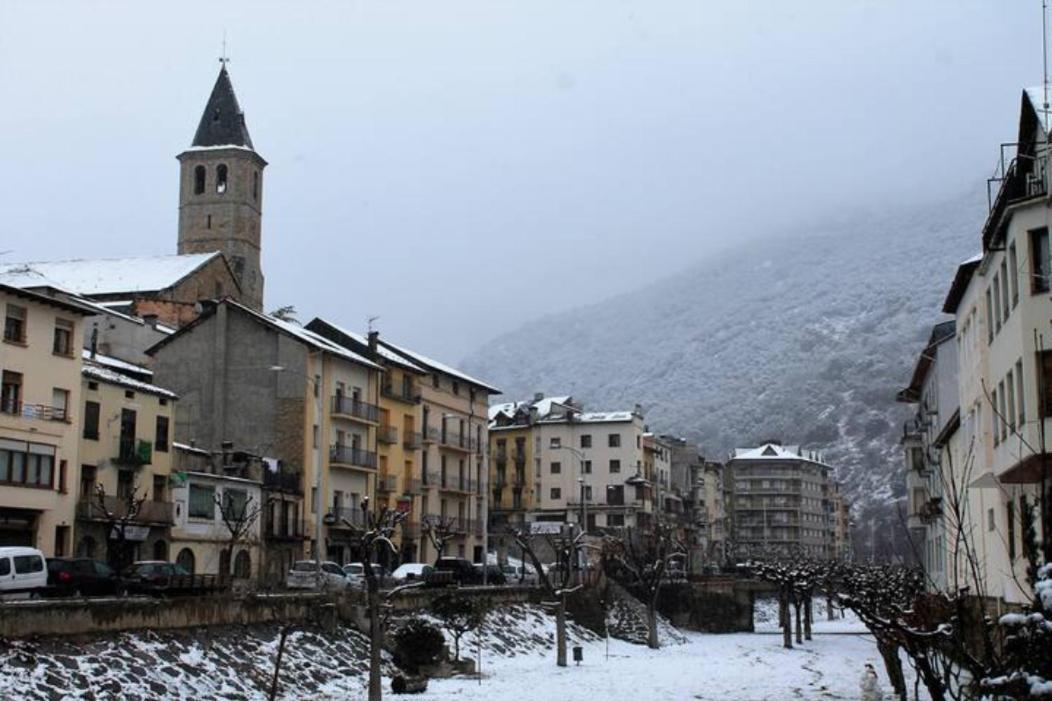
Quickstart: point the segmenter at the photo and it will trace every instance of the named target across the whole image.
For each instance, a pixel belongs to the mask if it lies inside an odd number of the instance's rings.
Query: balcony
[[[424,473],[423,488],[437,486],[440,482],[440,473],[436,471],[428,471]]]
[[[397,488],[397,476],[388,474],[379,474],[377,477],[376,488],[378,492],[382,492],[389,493],[394,492]]]
[[[302,519],[274,520],[267,519],[264,523],[264,536],[269,540],[276,541],[285,540],[289,541],[302,540],[308,538],[310,534],[310,528],[307,522]]]
[[[497,461],[506,461],[508,457],[508,452],[506,448],[495,448],[491,453],[491,458]]]
[[[377,433],[377,440],[382,443],[392,445],[398,443],[398,428],[393,425],[385,425],[378,426]]]
[[[16,416],[29,419],[70,423],[69,411],[64,407],[58,407],[41,404],[24,403],[17,400],[8,398],[0,401],[0,413]]]
[[[424,443],[435,443],[439,441],[440,432],[437,427],[432,427],[424,426],[422,430],[422,439]]]
[[[81,519],[107,522],[113,520],[123,520],[128,516],[130,507],[138,504],[137,500],[129,504],[130,500],[124,497],[105,495],[101,505],[96,494],[89,499],[85,498],[79,501],[76,506],[76,516]],[[173,525],[173,504],[169,502],[162,502],[146,500],[141,503],[137,514],[126,522],[137,524],[153,524],[165,526]]]
[[[514,486],[520,488],[526,485],[526,480],[524,470],[516,470],[513,481]]]
[[[404,491],[405,494],[416,495],[421,494],[423,490],[423,485],[420,479],[403,479]]]
[[[328,510],[324,518],[325,523],[332,527],[345,528],[363,528],[365,525],[365,514],[361,509],[357,508],[338,506],[334,506]]]
[[[301,474],[296,472],[273,472],[269,470],[263,470],[263,483],[264,489],[271,491],[283,491],[298,494],[302,494],[301,479]]]
[[[134,437],[127,437],[123,436],[119,439],[118,448],[118,454],[111,459],[114,464],[125,466],[140,467],[151,463],[153,446],[149,441],[141,440],[136,441]]]
[[[467,477],[463,478],[452,476],[447,476],[445,479],[440,481],[439,488],[445,491],[465,493],[471,493],[476,491],[477,482]]]
[[[375,424],[379,422],[379,407],[345,395],[335,395],[332,399],[332,414],[336,417],[347,418],[361,422]]]
[[[469,436],[464,436],[458,433],[449,431],[440,432],[438,441],[441,447],[454,450],[466,452],[475,452],[478,446],[477,441]]]
[[[376,453],[349,446],[335,445],[330,448],[330,462],[335,465],[349,466],[368,469],[375,470],[378,462]]]
[[[406,432],[403,437],[403,448],[407,450],[416,450],[421,448],[423,441],[421,432]]]
[[[495,474],[491,487],[498,489],[507,486],[507,478],[506,473],[499,471]]]
[[[419,403],[421,399],[419,388],[416,383],[403,383],[397,386],[393,384],[383,384],[381,388],[381,393],[384,397],[405,403],[414,404]]]

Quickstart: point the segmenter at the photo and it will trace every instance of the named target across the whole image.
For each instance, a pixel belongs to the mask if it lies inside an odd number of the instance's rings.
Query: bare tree
[[[225,551],[227,555],[221,562],[225,561],[219,576],[225,580],[229,580],[232,573],[235,547],[241,542],[246,539],[258,520],[267,503],[254,502],[252,495],[247,495],[245,501],[239,504],[224,491],[221,495],[217,494],[214,498],[224,525],[229,535]]]
[[[458,534],[454,527],[456,523],[456,517],[434,516],[425,516],[422,523],[422,528],[428,537],[437,554],[436,559],[442,558],[448,543],[455,538]]]
[[[524,530],[515,532],[515,542],[530,560],[537,574],[539,583],[554,600],[546,604],[555,610],[556,622],[557,666],[567,666],[566,611],[566,597],[582,588],[581,584],[571,587],[572,569],[582,547],[583,532],[574,536],[564,533],[535,536]],[[547,570],[543,567],[532,542],[535,537],[542,537],[554,554],[555,561],[552,567]]]
[[[113,543],[108,549],[111,564],[118,571],[131,564],[131,551],[128,538],[128,527],[137,521],[148,493],[144,490],[139,497],[137,482],[133,482],[130,489],[123,495],[118,494],[114,500],[108,500],[104,486],[100,484],[96,485],[95,496],[96,500],[95,505],[106,524],[106,538]]]
[[[602,550],[604,565],[610,575],[625,575],[625,583],[636,588],[642,597],[647,609],[648,647],[655,649],[660,648],[657,621],[657,605],[669,562],[686,554],[686,548],[674,535],[673,529],[669,524],[657,523],[652,531],[644,532],[628,528],[623,536],[605,536]]]

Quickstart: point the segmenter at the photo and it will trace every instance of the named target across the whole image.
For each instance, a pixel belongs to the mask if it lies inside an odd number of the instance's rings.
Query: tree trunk
[[[783,648],[792,649],[792,631],[788,600],[788,593],[784,588],[780,594],[779,602],[780,614],[780,618],[783,634]]]
[[[809,596],[805,599],[804,606],[804,634],[805,640],[810,641],[812,640],[812,614],[813,616],[812,605],[813,601],[811,596]]]
[[[831,621],[835,620],[835,615],[833,603],[832,598],[827,596],[826,599],[827,621]]]
[[[801,645],[803,641],[802,634],[802,626],[801,603],[798,598],[793,600],[793,607],[795,614],[795,627],[796,643]]]
[[[289,625],[285,625],[281,629],[272,682],[269,694],[269,701],[274,701],[277,697],[279,677],[283,654],[290,627]]]
[[[901,660],[898,654],[898,647],[892,643],[881,641],[878,637],[877,642],[878,650],[881,654],[888,677],[893,690],[897,698],[901,701],[907,701],[907,689],[903,672]]]
[[[375,577],[369,577],[367,581],[368,591],[368,601],[370,624],[370,661],[368,695],[368,701],[382,701],[382,686],[381,653],[383,640],[382,625],[380,620],[378,582]]]
[[[786,626],[787,616],[787,604],[784,592],[779,591],[778,606],[779,626],[783,628]]]
[[[566,622],[565,595],[560,597],[560,603],[556,610],[556,627],[557,649],[557,665],[563,667],[567,667]]]
[[[659,649],[659,645],[656,606],[652,601],[647,608],[647,615],[648,637],[647,644],[650,649]]]
[[[919,655],[913,657],[916,664],[918,674],[923,681],[932,701],[945,701],[944,689],[938,675],[932,668],[927,658]]]

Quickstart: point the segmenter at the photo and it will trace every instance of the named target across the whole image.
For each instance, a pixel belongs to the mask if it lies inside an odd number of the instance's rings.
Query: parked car
[[[531,567],[521,565],[517,566],[508,564],[501,567],[503,573],[507,583],[512,584],[535,585],[540,582],[535,570]]]
[[[138,561],[121,570],[119,587],[122,592],[130,594],[156,594],[171,588],[173,578],[183,576],[190,576],[188,572],[179,565],[163,561]]]
[[[450,557],[443,557],[436,560],[433,574],[438,575],[438,573],[449,572],[453,583],[461,585],[475,585],[481,583],[481,571],[477,569],[474,564],[464,558]]]
[[[347,576],[341,566],[334,562],[326,561],[321,563],[321,579],[319,583],[316,561],[305,560],[295,562],[287,574],[286,585],[289,589],[345,589],[353,584]]]
[[[394,570],[391,576],[392,579],[399,583],[423,579],[433,570],[432,566],[425,563],[404,563]]]
[[[484,572],[483,565],[479,563],[474,565],[478,576],[478,583],[485,583],[489,585],[502,585],[508,582],[501,568],[497,565],[487,565]]]
[[[7,600],[37,598],[47,590],[48,574],[43,553],[36,548],[12,546],[10,547],[0,547],[0,599]]]
[[[115,595],[119,592],[120,579],[117,573],[108,564],[88,558],[47,558],[49,596],[96,596]]]
[[[365,586],[365,569],[363,564],[359,562],[345,564],[342,569],[350,584],[357,586]]]

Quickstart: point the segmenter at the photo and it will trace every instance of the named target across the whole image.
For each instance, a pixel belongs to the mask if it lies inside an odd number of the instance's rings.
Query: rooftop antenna
[[[218,60],[222,65],[225,69],[226,64],[230,62],[227,52],[227,35],[225,27],[223,33],[222,46],[222,50],[221,55]],[[1047,101],[1047,94],[1046,96],[1046,103]]]
[[[1043,69],[1043,118],[1042,122],[1045,139],[1045,148],[1042,179],[1047,194],[1049,190],[1048,177],[1048,163],[1050,143],[1049,126],[1049,88],[1047,34],[1047,0],[1042,0],[1042,47]]]
[[[371,333],[374,331],[374,322],[378,321],[381,316],[377,315],[375,316],[371,316],[367,317],[367,322],[368,332]]]

